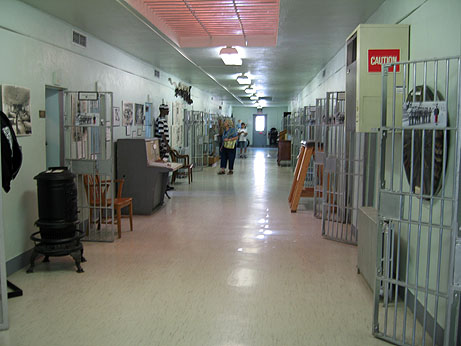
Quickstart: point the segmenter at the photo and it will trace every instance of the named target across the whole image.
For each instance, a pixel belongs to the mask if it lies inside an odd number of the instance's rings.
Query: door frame
[[[50,89],[58,91],[59,115],[58,114],[59,120],[59,166],[64,166],[65,159],[64,152],[65,151],[64,146],[64,92],[68,89],[51,85],[45,85],[45,111],[46,111],[46,93],[47,89]],[[46,113],[45,114],[45,147],[47,144],[48,135],[46,129],[47,129],[46,122],[48,118],[47,117]],[[45,149],[46,152],[46,146]]]
[[[252,140],[252,146],[255,147],[255,133],[259,132],[261,131],[256,131],[256,125],[255,127],[256,117],[259,116],[264,116],[265,118],[265,123],[264,136],[265,140],[263,148],[267,147],[267,137],[268,129],[267,118],[267,114],[257,113],[258,114],[253,114],[253,121]]]

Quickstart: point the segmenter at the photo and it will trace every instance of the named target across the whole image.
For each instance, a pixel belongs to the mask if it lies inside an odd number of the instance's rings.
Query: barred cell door
[[[425,345],[454,346],[460,344],[458,334],[459,312],[459,296],[461,288],[461,242],[459,223],[460,156],[461,152],[460,131],[460,109],[461,57],[402,63],[385,66],[383,74],[382,125],[379,133],[380,159],[378,212],[379,216],[377,245],[376,280],[374,296],[373,332],[375,336],[397,345]]]
[[[190,155],[191,161],[194,165],[194,169],[198,171],[203,170],[204,160],[203,154],[204,150],[203,122],[203,113],[199,111],[191,111],[191,119],[189,128],[190,130],[190,146],[191,150]]]
[[[351,244],[357,244],[358,234],[357,225],[358,209],[361,205],[363,172],[363,153],[362,148],[364,135],[347,129],[344,120],[344,106],[345,100],[344,93],[327,93],[326,108],[326,115],[324,119],[324,161],[322,191],[322,236],[328,239]]]
[[[324,166],[325,160],[324,145],[326,142],[327,127],[325,114],[326,110],[325,104],[327,99],[323,98],[320,98],[316,100],[315,112],[313,122],[311,126],[311,130],[314,140],[314,152],[315,154],[313,162],[314,197],[314,204],[313,208],[315,217],[320,219],[322,217],[323,201],[323,188]]]
[[[110,242],[114,240],[115,224],[113,202],[117,187],[114,177],[112,119],[112,92],[65,92],[65,106],[64,129],[65,164],[75,176],[78,194],[79,227],[85,234],[85,240]],[[121,115],[131,119],[134,115],[133,104],[125,104]]]

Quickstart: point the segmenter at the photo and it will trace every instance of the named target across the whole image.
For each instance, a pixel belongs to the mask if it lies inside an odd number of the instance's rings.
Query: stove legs
[[[30,260],[30,267],[28,268],[27,273],[33,273],[34,271],[35,264],[35,260],[39,254],[35,249],[33,249]]]
[[[77,268],[76,272],[79,273],[83,273],[84,271],[81,266],[81,262],[86,262],[86,260],[83,256],[83,248],[70,252],[69,255],[74,259],[75,265]],[[30,260],[30,265],[28,269],[27,268],[27,273],[33,273],[34,271],[36,258],[40,255],[40,252],[38,251],[34,248],[31,255]],[[49,262],[50,262],[49,257],[54,255],[44,255],[43,263],[44,261],[44,263]],[[59,256],[63,256],[63,254],[59,254],[61,255],[56,255]]]
[[[79,250],[71,253],[70,252],[70,256],[74,259],[76,267],[77,267],[77,273],[83,273],[84,271],[81,266],[82,259],[84,259],[82,256],[82,251],[84,250]]]

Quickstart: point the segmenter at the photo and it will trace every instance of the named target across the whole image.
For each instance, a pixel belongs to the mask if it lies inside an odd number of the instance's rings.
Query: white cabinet
[[[355,125],[356,132],[376,132],[381,123],[382,74],[381,69],[381,64],[403,61],[407,61],[409,56],[409,25],[388,25],[360,24],[347,39],[346,55],[346,93],[347,97],[346,108],[346,123],[349,129]],[[403,70],[399,68],[396,72],[396,82],[401,84],[403,80]],[[401,109],[401,105],[396,105],[397,109]]]

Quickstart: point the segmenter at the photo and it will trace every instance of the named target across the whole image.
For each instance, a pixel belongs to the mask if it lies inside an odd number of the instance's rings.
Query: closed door
[[[252,146],[255,147],[266,147],[267,143],[267,115],[265,114],[254,114],[253,117],[254,121],[253,122],[253,141]]]
[[[45,103],[46,110],[46,163],[47,167],[53,167],[62,166],[64,162],[63,143],[63,131],[62,104],[63,94],[62,90],[46,87],[46,105]]]

